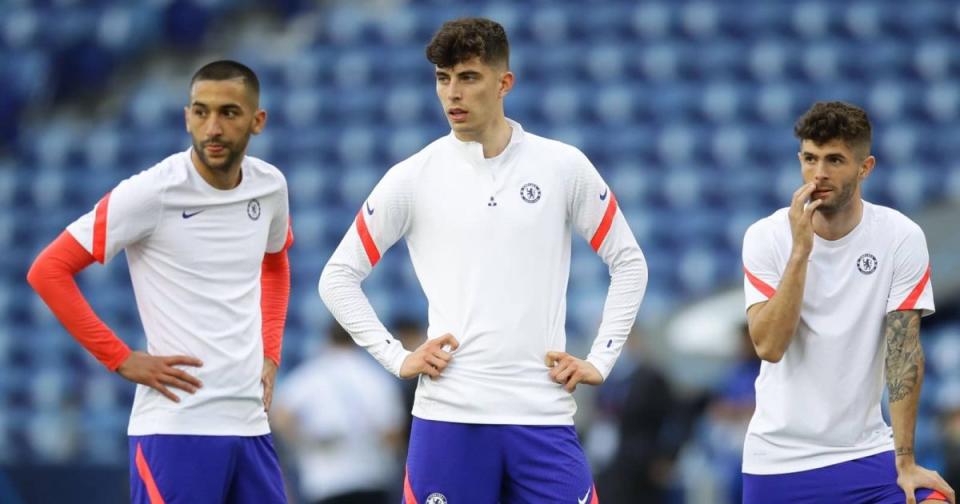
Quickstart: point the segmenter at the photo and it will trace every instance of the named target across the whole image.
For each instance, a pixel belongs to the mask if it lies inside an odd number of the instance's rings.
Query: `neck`
[[[229,190],[238,186],[241,179],[241,164],[239,161],[233,164],[227,170],[216,170],[209,167],[201,160],[195,149],[191,151],[191,161],[197,171],[204,180],[211,186],[220,190]]]
[[[500,116],[493,121],[488,127],[476,133],[467,133],[455,132],[455,136],[462,141],[472,141],[482,144],[484,158],[492,158],[497,156],[505,150],[510,141],[512,134],[512,129],[504,117]]]
[[[852,231],[861,221],[863,213],[863,204],[858,193],[851,200],[847,206],[835,212],[827,213],[816,211],[813,216],[813,228],[816,234],[822,238],[828,240],[836,240],[842,238]]]

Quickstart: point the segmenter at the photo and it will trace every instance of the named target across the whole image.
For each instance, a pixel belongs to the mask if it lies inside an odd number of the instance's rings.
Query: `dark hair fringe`
[[[867,113],[862,108],[840,101],[831,102],[817,102],[798,120],[794,128],[794,135],[801,140],[810,140],[819,145],[838,139],[842,140],[852,148],[865,148],[865,152],[869,152],[872,136],[871,126]]]
[[[445,22],[437,32],[427,46],[425,51],[427,59],[435,65],[441,68],[449,68],[478,56],[486,64],[504,64],[509,68],[509,44],[505,30],[499,23],[486,18],[461,18]]]

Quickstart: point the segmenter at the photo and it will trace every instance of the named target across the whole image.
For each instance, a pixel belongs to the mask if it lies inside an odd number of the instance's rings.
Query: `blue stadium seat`
[[[630,19],[632,30],[643,39],[663,39],[669,34],[672,28],[673,21],[674,16],[668,3],[662,2],[645,2],[639,4],[635,7]]]

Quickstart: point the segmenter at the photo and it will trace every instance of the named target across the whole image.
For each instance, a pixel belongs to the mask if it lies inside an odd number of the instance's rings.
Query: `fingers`
[[[425,374],[429,376],[433,379],[437,379],[440,375],[440,371],[435,367],[424,361],[424,362],[420,369],[420,374]]]
[[[586,373],[582,361],[564,352],[548,352],[545,359],[547,364],[551,369],[549,373],[550,378],[557,383],[562,385],[565,390],[571,393],[575,391],[577,385],[585,379]]]
[[[572,393],[576,390],[577,385],[583,381],[586,375],[586,373],[582,369],[578,369],[570,376],[563,388],[568,392]]]
[[[193,376],[182,370],[175,368],[170,368],[164,371],[168,374],[188,384],[197,389],[203,386],[201,381],[197,378]]]
[[[170,386],[187,392],[193,395],[198,388],[188,382],[183,380],[178,377],[171,374],[166,374],[158,376],[157,381],[160,384]]]
[[[945,495],[949,500],[950,504],[956,504],[956,500],[955,493],[951,486],[945,481],[939,473],[935,472],[936,481],[934,485],[934,489]]]
[[[154,384],[150,386],[158,391],[167,398],[174,402],[179,403],[180,399],[161,383],[159,381]]]
[[[803,185],[795,191],[792,200],[791,206],[798,208],[802,207],[803,203],[807,201],[815,189],[816,188],[816,184],[812,182]]]
[[[809,203],[803,210],[803,214],[805,218],[810,218],[816,209],[823,203],[823,199],[818,199]]]
[[[431,355],[429,354],[425,356],[425,363],[429,366],[435,369],[438,373],[443,371],[447,366],[449,362],[449,358],[444,359],[436,355]]]
[[[570,360],[562,360],[550,370],[549,374],[552,380],[558,383],[565,383],[576,369],[575,363]]]
[[[203,367],[203,362],[197,358],[188,356],[180,355],[172,356],[161,357],[162,362],[169,366],[179,365],[183,365],[199,367]]]
[[[459,342],[451,333],[447,333],[427,343],[432,343],[439,348],[443,348],[445,346],[449,346],[451,351],[456,350],[459,346]]]
[[[545,364],[549,367],[553,367],[561,360],[571,356],[565,352],[557,351],[551,351],[547,353],[545,359]]]
[[[263,401],[264,407],[264,412],[269,412],[272,401],[272,392],[273,388],[272,384],[268,383],[264,381],[263,383],[264,387]]]

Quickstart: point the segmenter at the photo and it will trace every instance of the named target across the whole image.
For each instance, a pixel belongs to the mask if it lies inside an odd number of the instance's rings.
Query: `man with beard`
[[[94,209],[77,220],[37,257],[27,279],[71,334],[107,368],[138,384],[128,429],[132,502],[285,503],[283,483],[267,420],[288,302],[290,276],[286,250],[291,245],[286,180],[277,168],[244,154],[251,135],[262,132],[267,113],[259,108],[259,82],[248,67],[233,61],[217,61],[204,66],[192,77],[189,103],[185,108],[186,129],[192,136],[192,147],[120,183],[97,203]],[[78,288],[73,276],[95,261],[103,264],[125,249],[137,303],[147,342],[147,351],[133,351],[97,317]]]
[[[796,123],[803,184],[793,195],[791,205],[752,225],[745,234],[743,249],[744,281],[750,337],[762,363],[756,384],[757,402],[744,445],[744,503],[793,502],[827,503],[844,502],[891,504],[945,501],[954,502],[954,492],[939,475],[916,464],[913,448],[917,405],[924,372],[924,358],[919,339],[920,317],[934,312],[928,252],[922,230],[902,213],[861,200],[861,185],[877,163],[870,154],[871,126],[864,110],[841,102],[817,103]],[[884,377],[889,395],[892,428],[882,420],[881,405]]]

